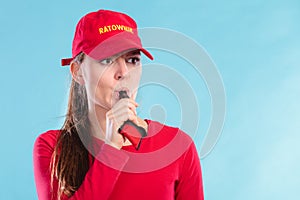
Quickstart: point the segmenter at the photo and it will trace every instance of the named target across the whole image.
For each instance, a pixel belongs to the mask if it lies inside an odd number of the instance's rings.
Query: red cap
[[[83,52],[93,58],[97,60],[101,60],[112,56],[116,54],[127,50],[134,49],[138,49],[142,51],[147,57],[153,60],[152,55],[146,50],[142,46],[141,41],[138,35],[137,27],[136,23],[132,18],[125,14],[113,11],[107,10],[101,10],[89,13],[80,19],[77,25],[73,41],[72,48],[72,58],[66,58],[61,60],[62,66],[69,65],[72,60],[80,53]]]

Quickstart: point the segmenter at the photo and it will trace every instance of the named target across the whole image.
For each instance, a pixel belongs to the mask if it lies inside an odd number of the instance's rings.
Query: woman
[[[140,51],[153,60],[152,55],[142,47],[135,21],[125,14],[107,10],[100,10],[86,15],[78,22],[72,46],[72,58],[62,60],[62,65],[70,65],[70,70],[72,77],[67,114],[63,127],[59,130],[50,130],[40,135],[36,140],[34,147],[34,173],[38,196],[40,200],[60,199],[114,199],[118,200],[127,199],[154,199],[158,200],[173,199],[203,199],[202,179],[199,158],[194,144],[190,137],[179,129],[167,126],[151,120],[144,120],[138,117],[136,111],[138,105],[135,101],[138,86],[142,71]],[[143,130],[146,135],[139,135]]]

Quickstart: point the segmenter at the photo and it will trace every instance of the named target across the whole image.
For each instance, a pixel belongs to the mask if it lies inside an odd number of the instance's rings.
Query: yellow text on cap
[[[114,24],[115,25],[110,25],[104,26],[99,28],[99,33],[101,34],[113,31],[125,31],[133,33],[133,32],[132,28],[124,25]]]

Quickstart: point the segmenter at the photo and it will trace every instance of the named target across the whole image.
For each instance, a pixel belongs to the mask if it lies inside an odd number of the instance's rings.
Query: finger
[[[123,109],[116,111],[114,111],[107,113],[107,118],[110,120],[112,120],[119,124],[129,119],[130,120],[135,120],[136,117],[137,119],[136,113],[131,110],[132,109],[126,108],[128,109]]]
[[[129,100],[133,105],[134,103],[135,107],[138,107],[140,105],[133,99],[129,98]]]
[[[109,112],[110,113],[117,113],[125,109],[125,110],[128,109],[132,110],[133,114],[134,112],[136,116],[137,115],[135,103],[134,105],[132,102],[127,101],[124,101],[120,102],[121,103],[115,105]]]
[[[131,105],[135,107],[137,107],[140,105],[132,99],[126,98],[124,99],[120,99],[113,107],[119,108],[121,105]]]

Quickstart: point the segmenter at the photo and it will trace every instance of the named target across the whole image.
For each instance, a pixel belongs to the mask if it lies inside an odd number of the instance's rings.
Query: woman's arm
[[[184,200],[188,199],[199,200],[203,200],[204,198],[203,189],[202,176],[200,162],[196,148],[194,143],[193,141],[184,156],[184,161],[181,170],[181,176],[180,174],[179,180],[175,189],[175,199],[178,200]]]
[[[63,196],[62,199],[82,200],[83,199],[108,199],[108,198],[112,191],[120,173],[120,171],[124,166],[128,160],[128,156],[123,152],[112,147],[106,144],[103,144],[97,156],[92,165],[88,171],[82,184],[72,197]],[[51,189],[51,174],[49,164],[50,166],[51,157],[54,149],[55,141],[55,131],[51,131],[46,133],[39,136],[36,140],[34,146],[33,156],[34,166],[34,172],[37,191],[39,200],[52,200],[52,195],[54,195],[54,200],[58,199],[57,198],[57,185],[58,181],[54,179],[53,188],[53,192]]]

